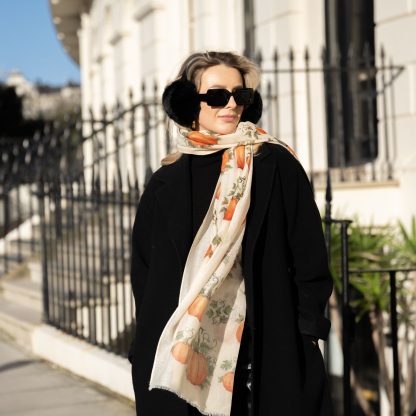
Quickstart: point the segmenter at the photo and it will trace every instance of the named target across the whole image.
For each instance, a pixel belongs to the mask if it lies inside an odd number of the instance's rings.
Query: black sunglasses
[[[225,89],[208,89],[205,94],[198,94],[201,102],[202,101],[206,102],[209,106],[216,107],[220,107],[225,106],[228,102],[232,95],[237,105],[242,105],[247,106],[251,104],[254,96],[254,92],[252,88],[238,88],[231,92]]]

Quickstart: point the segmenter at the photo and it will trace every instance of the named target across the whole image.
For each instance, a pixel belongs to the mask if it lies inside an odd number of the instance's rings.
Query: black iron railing
[[[308,145],[302,155],[307,168],[312,185],[325,185],[326,169],[322,167],[321,155],[325,145],[327,154],[327,165],[331,168],[333,182],[370,182],[394,179],[394,166],[396,143],[394,81],[402,72],[404,68],[387,59],[383,47],[377,57],[370,54],[369,49],[349,54],[348,58],[341,61],[339,52],[335,54],[335,59],[323,48],[320,58],[314,60],[307,47],[302,55],[291,48],[282,53],[275,50],[271,59],[265,59],[260,52],[256,57],[263,73],[261,87],[265,110],[261,121],[269,131],[287,141],[297,150],[301,140]],[[327,139],[317,148],[316,143],[325,134]],[[319,133],[319,124],[325,119],[325,130]]]
[[[22,235],[22,224],[29,222],[27,229],[32,230],[37,219],[38,208],[36,199],[32,194],[36,186],[34,181],[37,170],[36,164],[31,162],[37,159],[38,146],[30,145],[30,139],[21,140],[0,138],[1,159],[0,164],[0,236],[2,240],[0,256],[0,275],[8,272],[13,264],[20,263],[29,255],[33,255],[39,251],[39,240],[38,235],[32,235],[31,239]],[[32,143],[37,143],[40,139],[39,134],[32,138]]]
[[[132,332],[134,312],[129,272],[130,268],[130,233],[139,195],[137,184],[128,183],[128,192],[124,192],[120,178],[113,177],[111,191],[105,193],[99,177],[93,178],[88,184],[82,176],[72,181],[62,182],[58,180],[40,185],[38,196],[41,202],[42,232],[44,236],[43,268],[44,318],[46,322],[74,336],[84,339],[93,344],[126,357]]]
[[[349,320],[352,315],[349,309],[350,305],[348,297],[349,279],[349,275],[361,275],[367,273],[375,273],[380,275],[380,280],[383,275],[388,275],[389,285],[389,297],[390,329],[391,339],[392,357],[393,377],[392,381],[393,389],[393,412],[394,416],[399,416],[402,414],[401,399],[401,374],[399,360],[398,343],[398,319],[397,306],[398,302],[397,297],[397,288],[396,279],[397,273],[405,273],[416,272],[416,267],[412,268],[395,268],[371,269],[349,270],[343,281],[343,312],[343,324],[345,328],[354,324]],[[344,414],[351,414],[351,397],[349,377],[351,366],[349,358],[350,340],[348,330],[343,335],[344,373]],[[343,238],[347,241],[347,236]]]

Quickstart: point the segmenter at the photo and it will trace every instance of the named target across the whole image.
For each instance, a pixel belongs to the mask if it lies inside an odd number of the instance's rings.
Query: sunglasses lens
[[[252,99],[253,95],[253,90],[250,88],[241,88],[243,89],[239,89],[234,92],[234,97],[237,105],[247,105],[251,104]]]
[[[208,90],[206,95],[207,97],[207,101],[206,101],[209,106],[225,106],[227,103],[231,95],[227,90],[223,89],[212,89]]]
[[[205,95],[204,101],[206,101],[208,105],[214,107],[218,107],[225,106],[228,102],[232,95],[237,105],[242,105],[247,106],[252,103],[253,95],[253,89],[249,88],[241,88],[236,90],[232,93],[225,89],[209,89]]]

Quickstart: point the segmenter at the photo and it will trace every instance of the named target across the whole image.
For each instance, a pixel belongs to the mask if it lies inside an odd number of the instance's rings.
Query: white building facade
[[[201,50],[229,50],[241,53],[247,50],[246,45],[249,41],[263,57],[262,66],[267,69],[273,66],[272,57],[277,48],[282,67],[288,68],[288,49],[293,47],[295,67],[303,63],[305,47],[309,48],[311,68],[323,67],[319,56],[326,42],[325,28],[329,26],[328,12],[335,1],[316,0],[246,1],[242,0],[212,1],[190,0],[103,0],[67,2],[63,0],[51,0],[51,8],[59,36],[74,59],[80,64],[82,85],[82,104],[85,120],[90,116],[89,109],[98,114],[103,105],[114,106],[117,100],[127,107],[131,101],[130,92],[134,103],[142,99],[142,83],[157,83],[160,89],[175,77],[181,62],[190,52]],[[410,42],[416,31],[416,0],[403,0],[393,3],[387,0],[374,0],[375,49],[377,53],[384,44],[387,57],[405,68],[395,81],[395,115],[394,124],[387,119],[390,143],[394,129],[395,138],[394,149],[388,149],[394,168],[394,177],[368,182],[349,180],[339,183],[335,180],[333,184],[333,210],[343,217],[359,214],[361,221],[379,224],[400,219],[408,224],[412,215],[416,213],[416,150],[412,136],[416,124],[415,51]],[[294,124],[289,109],[291,105],[289,78],[282,78],[279,94],[281,114],[278,136],[295,147],[306,170],[324,174],[327,164],[325,113],[322,73],[311,73],[312,110],[308,110],[305,103],[305,84],[302,73],[295,76],[296,120]],[[382,108],[383,103],[378,101],[378,156],[374,162],[378,169],[385,170],[385,144]],[[316,195],[319,207],[323,207],[325,183],[316,183]],[[157,169],[161,154],[152,161],[152,168]],[[314,154],[313,167],[308,155],[310,151]],[[251,25],[253,29],[247,38],[246,29]],[[263,116],[263,126],[268,128],[268,120]],[[253,13],[248,15],[247,8],[253,8]],[[297,136],[294,144],[294,128]],[[371,167],[363,165],[367,172]],[[74,15],[78,23],[74,24]]]

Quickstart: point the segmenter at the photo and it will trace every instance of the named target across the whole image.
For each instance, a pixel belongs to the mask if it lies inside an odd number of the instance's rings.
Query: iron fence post
[[[40,219],[41,241],[42,272],[42,293],[43,311],[42,318],[43,322],[49,323],[49,303],[48,280],[47,255],[46,250],[47,250],[46,233],[45,202],[44,204],[45,192],[45,184],[42,178],[38,183],[38,202]]]
[[[329,165],[328,165],[326,174],[327,178],[326,188],[325,195],[325,215],[324,219],[325,239],[328,260],[329,267],[331,263],[331,230],[332,220],[331,215],[332,205],[332,192],[330,172]],[[325,366],[329,372],[330,362],[330,349],[329,342],[324,342],[324,355]],[[331,313],[329,305],[327,303],[325,310],[325,315],[330,321],[331,317]]]
[[[351,393],[350,370],[351,366],[350,357],[350,334],[352,326],[349,299],[349,279],[348,246],[348,227],[351,222],[350,220],[341,220],[341,239],[342,261],[341,269],[342,277],[342,338],[343,360],[343,402],[344,416],[351,416]]]
[[[8,251],[7,235],[10,229],[10,204],[9,191],[6,186],[4,189],[3,199],[4,209],[4,262],[4,272],[7,274],[9,270]]]
[[[396,288],[396,272],[393,270],[389,270],[390,296],[390,311],[391,333],[392,341],[393,375],[394,406],[394,416],[401,416],[400,380],[399,368],[398,347],[398,337],[397,330],[398,332],[397,321],[397,311]]]

